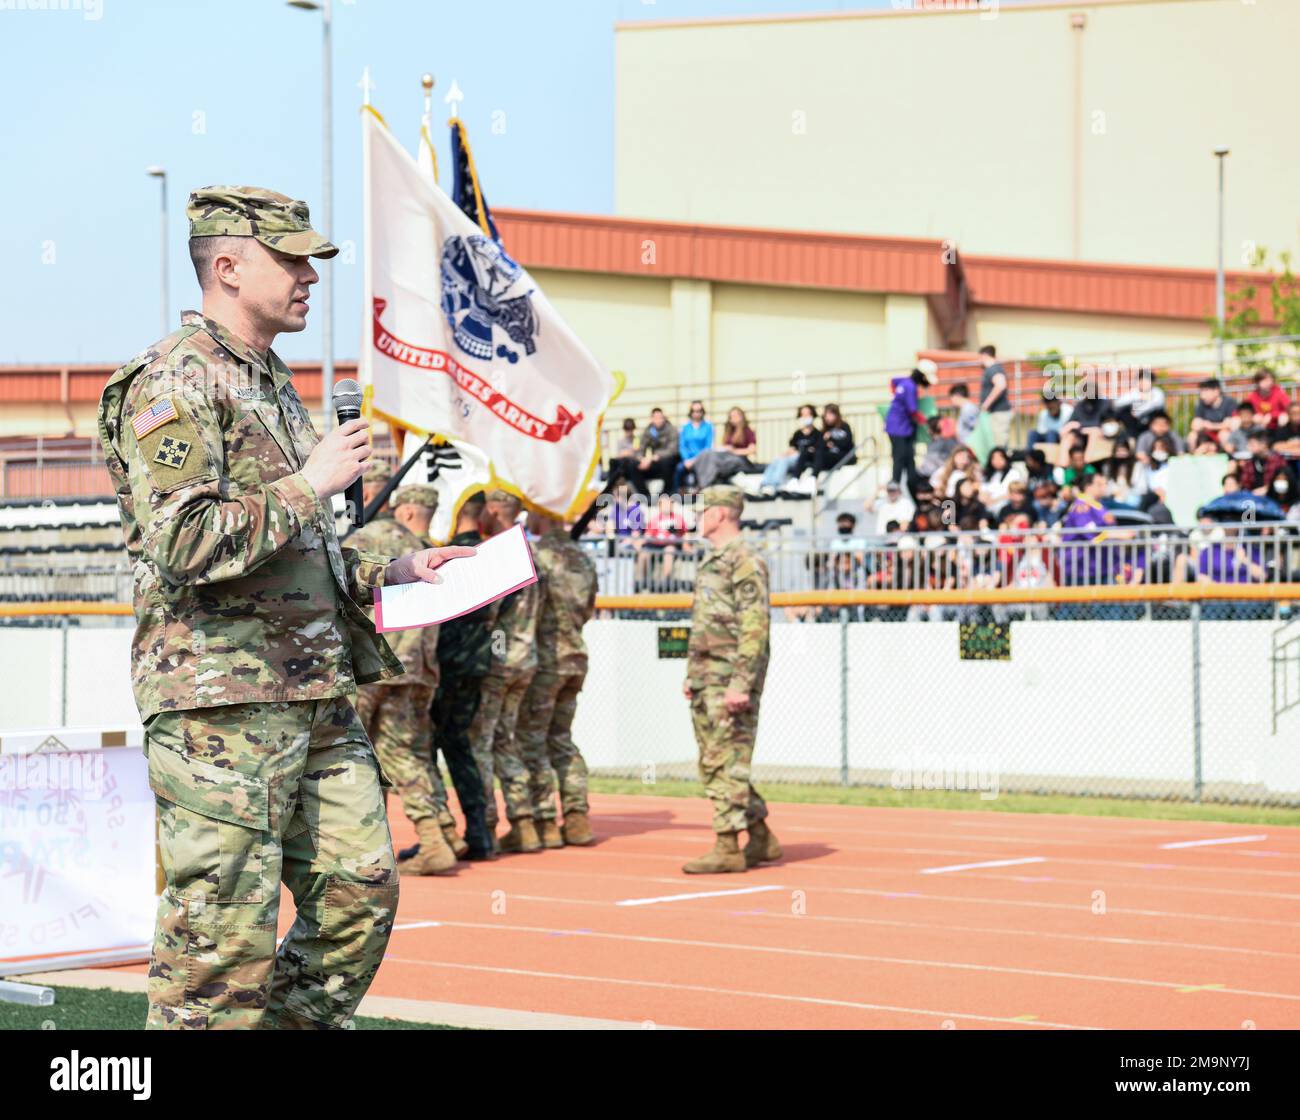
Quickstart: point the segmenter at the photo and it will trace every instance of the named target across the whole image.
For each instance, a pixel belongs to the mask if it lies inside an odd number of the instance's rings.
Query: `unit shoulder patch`
[[[197,481],[216,477],[206,449],[194,424],[181,402],[168,398],[169,418],[147,430],[143,436],[137,436],[138,452],[153,489],[164,494]]]

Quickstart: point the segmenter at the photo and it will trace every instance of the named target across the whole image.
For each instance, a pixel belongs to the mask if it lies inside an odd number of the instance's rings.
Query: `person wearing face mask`
[[[1157,439],[1168,438],[1174,447],[1174,454],[1185,454],[1186,445],[1182,438],[1173,431],[1170,417],[1166,411],[1159,410],[1149,415],[1149,427],[1136,439],[1135,456],[1139,461],[1149,463],[1151,450]]]
[[[1114,448],[1111,459],[1105,463],[1105,473],[1109,481],[1108,496],[1112,501],[1131,508],[1139,508],[1143,497],[1134,486],[1134,475],[1137,465],[1132,449],[1126,440],[1120,440]]]
[[[1074,404],[1070,420],[1061,426],[1061,442],[1065,442],[1073,434],[1087,435],[1090,430],[1097,430],[1107,438],[1113,438],[1120,433],[1121,426],[1115,415],[1112,401],[1091,391],[1093,387],[1091,381],[1084,381],[1080,397]]]
[[[805,404],[798,408],[799,426],[788,441],[790,452],[772,461],[765,470],[761,480],[761,489],[767,493],[775,493],[791,478],[798,478],[806,471],[815,469],[818,451],[821,445],[821,435],[817,428],[815,405]]]
[[[905,482],[909,493],[914,495],[920,480],[915,458],[916,433],[919,425],[925,423],[925,418],[920,411],[919,391],[930,386],[930,376],[937,374],[937,365],[930,359],[921,359],[910,374],[894,377],[891,381],[892,400],[885,421],[885,430],[890,439],[892,458],[892,481]]]
[[[1238,461],[1237,478],[1243,491],[1249,491],[1258,496],[1269,496],[1287,506],[1295,501],[1295,476],[1281,455],[1269,448],[1267,429],[1260,427],[1251,430],[1248,435],[1249,458]],[[1277,487],[1280,480],[1284,485],[1280,492]]]

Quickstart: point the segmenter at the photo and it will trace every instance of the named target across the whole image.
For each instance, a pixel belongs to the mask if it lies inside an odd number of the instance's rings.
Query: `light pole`
[[[332,60],[331,40],[332,0],[286,0],[289,6],[309,11],[319,10],[322,14],[322,191],[320,228],[327,240],[332,240]],[[321,268],[322,362],[322,392],[323,428],[327,431],[333,424],[334,357],[333,352],[333,269],[331,264]]]
[[[1224,356],[1224,342],[1223,335],[1226,313],[1225,298],[1224,247],[1224,209],[1225,159],[1229,153],[1228,147],[1220,146],[1213,150],[1218,162],[1218,240],[1216,282],[1216,320],[1218,325],[1219,335],[1217,342],[1217,375],[1221,380],[1223,376]]]
[[[146,174],[159,180],[161,190],[160,197],[160,251],[161,337],[165,337],[169,333],[170,323],[168,300],[169,285],[168,266],[168,218],[167,195],[167,174],[164,168],[158,165],[152,165],[146,169]]]

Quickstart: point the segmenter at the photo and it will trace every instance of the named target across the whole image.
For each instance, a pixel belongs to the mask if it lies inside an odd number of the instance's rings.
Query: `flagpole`
[[[373,370],[371,365],[373,349],[373,299],[372,176],[370,135],[375,123],[368,121],[371,84],[369,67],[365,66],[359,84],[363,92],[362,108],[363,188],[363,319],[361,351],[358,364],[358,372],[364,389],[368,386],[373,394]],[[363,400],[369,400],[368,396],[363,395]]]

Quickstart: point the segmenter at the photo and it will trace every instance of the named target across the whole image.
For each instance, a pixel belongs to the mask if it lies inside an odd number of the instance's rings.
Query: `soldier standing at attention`
[[[309,257],[333,257],[338,250],[311,228],[306,204],[254,187],[208,187],[189,196],[190,252],[203,294],[203,313],[184,312],[181,327],[114,373],[101,395],[98,424],[134,569],[133,691],[145,728],[150,784],[157,797],[160,854],[164,875],[149,975],[148,1028],[345,1028],[383,958],[398,900],[398,882],[375,752],[348,698],[358,685],[399,675],[403,668],[357,603],[380,585],[437,579],[432,568],[467,549],[425,549],[394,560],[339,547],[330,499],[360,477],[371,459],[367,423],[356,419],[318,439],[286,367],[270,348],[277,334],[305,329],[310,287],[318,278]],[[282,880],[292,892],[298,916],[276,952],[276,926]]]
[[[699,753],[699,768],[705,791],[713,806],[714,850],[683,865],[686,873],[740,872],[753,865],[781,858],[782,848],[766,825],[767,806],[750,780],[760,700],[769,658],[770,642],[769,576],[763,556],[744,539],[739,524],[744,495],[737,487],[717,485],[700,492],[697,530],[713,546],[697,570],[684,693],[690,704]],[[747,829],[750,837],[742,854],[738,844],[738,833]]]
[[[500,850],[506,852],[537,852],[543,848],[534,825],[528,775],[515,734],[520,706],[537,667],[535,639],[540,592],[538,583],[532,583],[501,599],[493,635],[491,668],[482,683],[480,705],[470,732],[485,789],[487,822]],[[488,538],[513,528],[523,506],[516,496],[501,489],[489,493],[479,525]],[[495,837],[498,819],[493,776],[500,779],[510,830],[504,837]]]
[[[535,824],[544,847],[587,846],[595,842],[589,819],[586,763],[572,738],[571,728],[589,663],[581,631],[594,612],[597,576],[593,562],[565,531],[561,522],[533,512],[529,517],[529,530],[537,537],[534,554],[541,592],[536,639],[538,667],[523,703],[517,735],[529,773]],[[558,781],[564,828],[557,827],[555,797]]]
[[[406,673],[392,680],[360,686],[355,710],[377,751],[381,768],[399,792],[406,815],[415,826],[420,845],[418,855],[399,863],[400,873],[424,875],[452,873],[457,857],[443,835],[439,818],[439,806],[426,747],[431,735],[430,707],[438,684],[438,625],[399,630],[386,636],[391,648],[402,662]],[[438,502],[437,491],[430,485],[417,484],[401,487],[391,497],[392,513],[369,521],[349,535],[348,544],[363,551],[385,555],[400,555],[427,547],[425,540]],[[366,482],[366,487],[382,488],[385,478]],[[445,813],[445,791],[441,796]]]
[[[470,732],[480,701],[482,683],[492,665],[492,636],[499,603],[495,602],[476,611],[441,624],[438,649],[440,680],[431,711],[434,728],[433,765],[437,765],[437,750],[442,750],[465,817],[466,860],[488,860],[497,858],[494,838],[486,824],[486,798],[495,794],[485,789],[472,748]],[[472,547],[484,540],[478,528],[486,500],[481,490],[467,498],[459,509],[451,545]]]

